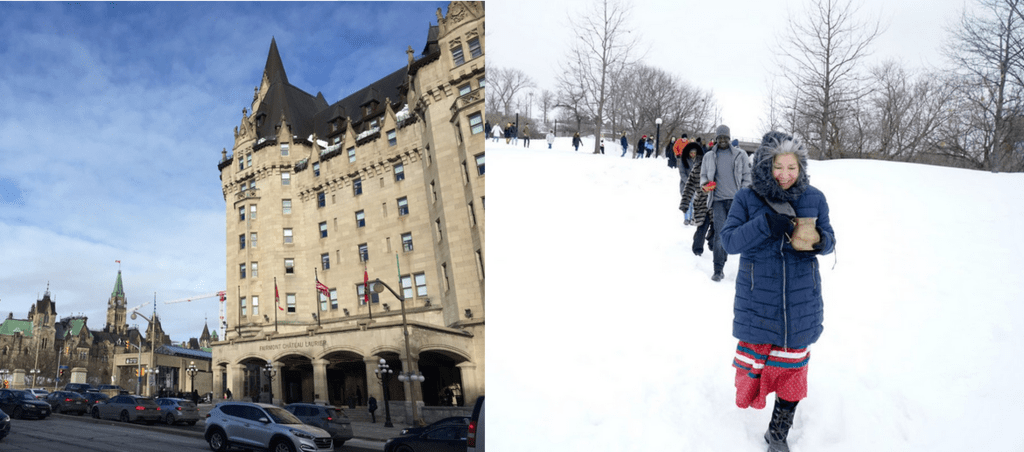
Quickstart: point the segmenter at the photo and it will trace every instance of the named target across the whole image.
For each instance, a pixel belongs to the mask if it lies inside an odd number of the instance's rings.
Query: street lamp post
[[[190,378],[191,386],[190,390],[195,391],[194,383],[194,379],[197,373],[198,373],[198,369],[195,365],[194,361],[191,361],[189,366],[185,369]]]
[[[154,397],[154,394],[159,392],[159,378],[158,380],[159,372],[159,368],[154,365],[150,365],[152,366],[147,366],[147,372],[152,375],[153,382],[153,386],[156,387],[154,391],[149,394],[150,397]],[[151,377],[147,376],[147,388],[149,387],[148,380]]]
[[[377,278],[374,284],[374,291],[381,293],[385,288],[398,298],[400,302],[402,314],[402,322],[404,339],[405,351],[407,357],[411,365],[412,359],[411,350],[409,342],[409,336],[406,313],[404,302],[404,295],[396,292]],[[410,371],[403,371],[399,376],[399,380],[403,382],[410,382],[410,395],[412,402],[413,424],[420,424],[418,413],[418,409],[414,395],[413,384],[422,382],[426,379],[422,374],[418,373],[414,374]]]
[[[270,361],[268,361],[263,370],[264,374],[268,377],[269,381],[269,396],[270,400],[269,403],[273,404],[273,381],[276,371]]]
[[[35,387],[37,382],[37,378],[40,371],[39,369],[31,369],[29,373],[32,375],[32,382],[30,386],[31,387]]]
[[[385,359],[381,358],[377,367],[374,372],[383,390],[384,403],[385,407],[385,420],[384,427],[394,427],[390,416],[389,403],[389,389],[390,375],[394,372],[387,364]]]
[[[661,149],[660,146],[660,126],[662,123],[662,117],[661,119],[660,117],[656,119],[657,130],[656,137],[656,142],[654,152],[654,156],[655,154],[656,158]]]

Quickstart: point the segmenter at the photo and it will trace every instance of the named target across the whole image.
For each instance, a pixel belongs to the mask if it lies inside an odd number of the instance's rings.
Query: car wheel
[[[97,407],[93,407],[91,411],[91,414],[94,419],[100,419],[100,417],[99,412]]]
[[[129,415],[127,411],[122,411],[120,414],[119,418],[120,422],[128,423],[130,420]]]
[[[166,416],[165,420],[166,424],[170,425],[174,425],[175,421],[174,415],[170,413],[169,412]]]
[[[406,445],[401,445],[394,451],[397,452],[414,452],[412,448]]]
[[[12,414],[12,418],[21,419],[23,419],[23,412],[22,408],[18,407],[16,407],[13,412]]]
[[[212,430],[208,436],[207,440],[210,447],[214,452],[221,452],[227,450],[227,443],[225,435],[219,428]]]
[[[272,445],[271,452],[295,452],[294,448],[290,441],[279,440],[276,444]]]

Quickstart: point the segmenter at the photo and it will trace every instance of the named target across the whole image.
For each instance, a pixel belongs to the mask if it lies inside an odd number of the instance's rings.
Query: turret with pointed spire
[[[108,307],[106,324],[104,328],[105,332],[121,334],[125,334],[127,330],[126,305],[126,298],[123,287],[121,272],[119,269],[114,288],[108,303]]]

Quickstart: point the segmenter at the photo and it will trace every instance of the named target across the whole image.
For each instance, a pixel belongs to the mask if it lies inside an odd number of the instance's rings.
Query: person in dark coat
[[[572,140],[572,144],[576,152],[577,151],[579,147],[582,143],[582,139],[580,137],[579,132],[576,132],[573,137]]]
[[[620,140],[620,144],[623,150],[621,155],[620,156],[620,157],[624,157],[628,149],[628,143],[626,135],[626,132],[623,132],[621,137]]]
[[[375,398],[371,395],[368,400],[368,410],[371,415],[372,421],[374,423],[376,422],[375,417],[375,412],[377,408],[377,402]]]
[[[638,141],[635,149],[634,150],[634,158],[643,158],[644,153],[646,148],[646,140],[647,136],[643,135]]]
[[[685,187],[692,173],[692,170],[703,157],[703,147],[697,142],[691,141],[684,145],[679,158],[680,186],[680,190],[681,196],[685,196]],[[694,202],[692,196],[688,205],[680,204],[680,209],[685,212],[684,218],[687,225],[694,224]],[[699,175],[698,178],[694,183],[694,188],[699,182]]]
[[[823,330],[823,300],[817,256],[832,253],[836,240],[829,216],[829,206],[822,192],[809,184],[807,173],[807,152],[800,141],[784,133],[774,131],[766,134],[754,156],[751,185],[738,191],[719,236],[727,253],[740,255],[734,303],[733,334],[739,341],[733,365],[735,369],[736,403],[740,408],[764,409],[768,393],[776,392],[772,418],[765,436],[770,451],[788,451],[787,436],[793,422],[796,404],[807,395],[808,347],[818,339]]]
[[[712,219],[712,213],[707,206],[708,192],[700,189],[700,177],[703,158],[703,147],[695,142],[690,142],[683,150],[684,154],[694,152],[695,156],[692,166],[684,181],[681,181],[682,189],[682,197],[679,209],[684,212],[691,210],[691,224],[698,225],[694,234],[691,249],[696,256],[701,256],[704,250],[704,243],[707,239],[709,249],[713,247],[715,235]]]
[[[673,150],[674,145],[676,140],[674,136],[671,136],[665,148],[665,155],[668,160],[668,166],[671,168],[676,168],[677,161],[676,156]]]

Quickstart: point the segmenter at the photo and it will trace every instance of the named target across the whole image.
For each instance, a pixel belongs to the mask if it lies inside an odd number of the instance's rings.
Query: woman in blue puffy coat
[[[822,333],[823,305],[817,255],[832,253],[835,245],[835,237],[829,218],[829,208],[823,193],[809,184],[807,172],[807,152],[800,142],[789,135],[774,131],[766,134],[754,156],[752,171],[752,185],[736,193],[726,224],[720,232],[725,250],[730,254],[741,254],[735,295],[733,334],[740,341],[733,364],[736,369],[737,407],[762,409],[766,406],[766,395],[776,392],[772,419],[765,437],[771,452],[789,451],[786,439],[793,420],[797,403],[806,396],[809,355],[808,346],[814,343]]]

